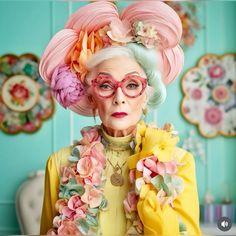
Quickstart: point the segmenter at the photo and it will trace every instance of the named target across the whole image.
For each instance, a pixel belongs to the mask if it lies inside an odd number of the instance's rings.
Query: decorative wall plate
[[[231,136],[236,136],[236,53],[232,53],[221,56],[214,54],[206,54],[200,59],[196,67],[192,68],[186,72],[182,79],[182,88],[184,95],[181,105],[181,110],[183,115],[189,122],[198,125],[199,132],[204,136],[210,138],[218,135]]]
[[[54,102],[49,88],[40,77],[38,70],[38,66],[39,60],[34,54],[25,54],[18,57],[10,54],[0,57],[0,127],[5,133],[14,134],[20,132],[34,132],[39,129],[43,120],[48,119],[53,114],[54,108]]]
[[[181,39],[181,47],[185,49],[194,45],[195,42],[197,37],[197,33],[201,28],[199,21],[197,17],[197,10],[199,6],[199,1],[197,4],[193,1],[165,1],[165,3],[166,3],[176,11],[180,18],[182,23],[183,29],[183,31]]]

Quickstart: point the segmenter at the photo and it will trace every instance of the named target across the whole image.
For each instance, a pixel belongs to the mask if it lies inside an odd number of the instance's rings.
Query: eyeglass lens
[[[106,76],[99,76],[99,77],[96,82],[96,86],[95,87],[99,95],[103,97],[108,97],[115,93],[116,89],[120,86],[122,90],[125,95],[130,97],[134,97],[140,95],[143,89],[143,84],[139,76],[133,75],[127,77],[120,82],[116,81],[108,76],[104,75]]]

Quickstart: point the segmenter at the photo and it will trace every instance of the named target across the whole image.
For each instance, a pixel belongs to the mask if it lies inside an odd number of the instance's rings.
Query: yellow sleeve
[[[59,181],[59,172],[60,166],[65,164],[67,160],[67,158],[70,153],[70,148],[64,148],[50,156],[47,162],[45,173],[44,192],[44,196],[42,212],[41,216],[40,233],[41,235],[45,235],[50,228],[52,228],[53,224],[53,218],[58,214],[55,208],[55,204],[58,199]]]
[[[138,203],[138,212],[142,222],[144,226],[144,235],[163,235],[168,236],[179,235],[179,219],[186,225],[187,231],[187,235],[192,236],[202,235],[201,234],[199,226],[199,205],[197,189],[195,171],[195,165],[194,160],[191,154],[187,152],[185,152],[184,156],[180,159],[180,163],[184,165],[178,167],[177,175],[181,177],[184,182],[184,189],[182,194],[175,199],[174,204],[174,208],[166,204],[162,209],[157,202],[156,197],[156,193],[152,190],[146,191],[143,197],[140,194],[140,199]]]

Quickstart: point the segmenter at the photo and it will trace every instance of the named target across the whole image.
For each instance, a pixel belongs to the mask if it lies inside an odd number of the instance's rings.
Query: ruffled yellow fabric
[[[196,181],[194,160],[191,154],[175,146],[178,141],[178,137],[171,135],[171,133],[164,130],[155,128],[148,126],[142,121],[137,125],[136,141],[135,154],[129,157],[128,162],[128,167],[135,170],[137,161],[151,155],[157,156],[159,161],[166,162],[166,161],[175,160],[179,163],[178,171],[176,175],[182,178],[184,182],[184,191],[174,202],[174,206],[173,208],[169,205],[160,206],[157,200],[157,192],[151,185],[147,184],[142,187],[137,207],[140,218],[144,226],[144,235],[158,235],[169,236],[180,235],[179,228],[179,223],[182,222],[187,226],[187,235],[201,235],[199,224],[199,205]],[[136,170],[136,178],[141,177],[141,173]]]

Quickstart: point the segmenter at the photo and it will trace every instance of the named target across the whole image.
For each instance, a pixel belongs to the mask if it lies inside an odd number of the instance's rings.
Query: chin
[[[131,122],[131,121],[130,117],[126,116],[128,117],[120,119],[114,118],[110,119],[109,122],[106,122],[105,126],[110,128],[114,130],[125,130],[137,124],[139,120],[139,119],[136,121]]]

